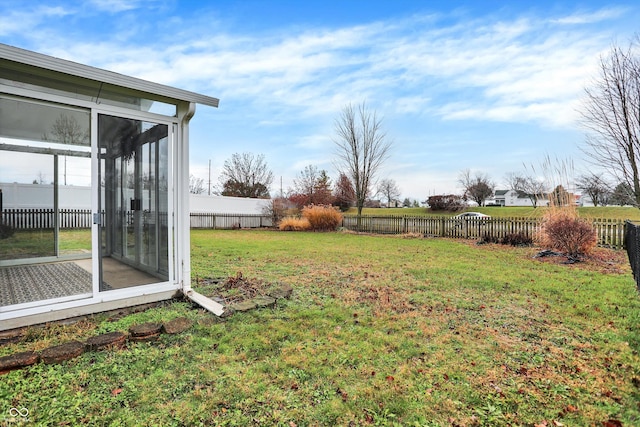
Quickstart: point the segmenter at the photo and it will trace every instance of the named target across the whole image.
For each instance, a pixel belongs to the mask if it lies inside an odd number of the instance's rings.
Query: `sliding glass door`
[[[100,205],[100,257],[101,279],[100,290],[107,290],[153,283],[168,280],[169,253],[168,194],[170,125],[100,114],[98,114]]]
[[[90,297],[93,289],[92,263],[91,170],[90,110],[8,95],[0,95],[0,311],[36,306],[48,301],[62,302]]]

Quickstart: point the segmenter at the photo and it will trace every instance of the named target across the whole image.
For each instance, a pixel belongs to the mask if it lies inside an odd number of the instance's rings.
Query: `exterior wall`
[[[3,197],[3,209],[28,209],[49,208],[53,208],[53,185],[49,184],[29,184],[7,183],[0,183],[0,187]],[[59,192],[59,205],[60,209],[91,209],[91,188],[82,186],[64,186],[60,185],[58,188]]]
[[[190,194],[190,212],[195,213],[208,213],[231,214],[263,214],[263,208],[269,204],[270,199],[261,199],[243,198],[223,196],[213,196]]]

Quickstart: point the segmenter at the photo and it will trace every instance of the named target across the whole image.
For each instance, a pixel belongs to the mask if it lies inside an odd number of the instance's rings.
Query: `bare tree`
[[[516,173],[507,173],[506,180],[509,188],[516,191],[521,195],[529,198],[534,208],[536,208],[540,199],[544,198],[549,191],[548,187],[543,179],[539,179],[531,175]]]
[[[269,198],[269,188],[273,181],[273,173],[269,170],[262,154],[257,156],[251,153],[234,153],[231,158],[225,161],[219,180],[222,187],[221,195],[240,197]]]
[[[606,205],[611,194],[611,186],[602,176],[591,172],[579,176],[576,180],[576,187],[587,194],[595,206],[602,205]]]
[[[619,181],[627,183],[632,188],[635,207],[640,205],[640,173],[639,169],[640,149],[640,60],[639,50],[640,37],[636,36],[635,40],[630,43],[628,48],[624,49],[614,45],[606,56],[601,56],[599,63],[599,76],[586,91],[586,102],[582,112],[583,123],[588,132],[585,151],[595,163],[608,169]]]
[[[461,184],[464,191],[464,195],[478,204],[478,206],[484,206],[485,200],[491,197],[494,193],[495,185],[490,179],[488,175],[478,172],[474,175],[472,175],[470,169],[464,169],[459,176],[459,183]]]
[[[198,178],[193,175],[189,175],[189,192],[193,194],[203,194],[205,191],[204,185],[204,181],[202,178]]]
[[[262,207],[262,213],[271,217],[273,227],[277,227],[282,218],[286,216],[289,203],[287,199],[281,197],[277,197],[270,200],[267,204]]]
[[[51,135],[45,133],[42,138],[45,141],[74,145],[90,145],[90,133],[88,127],[83,128],[73,116],[62,113],[54,122],[51,128]]]
[[[377,193],[383,196],[387,201],[387,207],[392,207],[393,202],[398,200],[401,194],[399,189],[396,183],[393,179],[382,179],[379,183],[377,187]]]
[[[338,169],[345,171],[350,178],[354,188],[357,211],[358,216],[361,216],[363,207],[370,191],[370,187],[374,184],[375,176],[383,162],[388,158],[391,142],[382,128],[382,121],[378,117],[375,111],[370,111],[364,102],[355,108],[350,104],[343,108],[342,113],[335,122],[336,139],[334,141],[337,147]]]

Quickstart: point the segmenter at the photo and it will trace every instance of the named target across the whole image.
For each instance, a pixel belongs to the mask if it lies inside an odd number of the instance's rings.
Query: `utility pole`
[[[211,193],[211,160],[209,159],[208,177],[208,194],[210,197]]]

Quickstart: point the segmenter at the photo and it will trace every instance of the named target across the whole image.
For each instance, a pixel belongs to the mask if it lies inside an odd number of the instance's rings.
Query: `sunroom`
[[[180,292],[190,295],[188,178],[189,144],[189,122],[195,112],[196,103],[217,108],[219,99],[0,44],[0,331],[8,329],[168,299]]]

